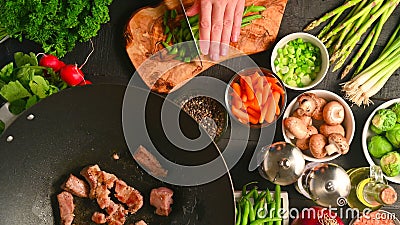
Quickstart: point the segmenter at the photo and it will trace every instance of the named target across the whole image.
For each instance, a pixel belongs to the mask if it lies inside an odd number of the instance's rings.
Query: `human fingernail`
[[[200,49],[202,54],[207,55],[208,55],[209,51],[209,43],[205,41],[201,41],[200,44]]]
[[[238,41],[239,33],[234,33],[232,37],[232,42],[237,42]]]
[[[221,56],[226,56],[228,51],[228,47],[226,45],[222,45],[221,48]]]
[[[214,54],[211,55],[211,59],[214,61],[220,60],[219,59],[219,54],[212,53]]]

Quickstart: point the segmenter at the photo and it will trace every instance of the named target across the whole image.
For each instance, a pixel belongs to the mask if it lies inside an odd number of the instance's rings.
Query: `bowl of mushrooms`
[[[332,160],[347,153],[350,149],[350,145],[354,135],[355,129],[355,122],[353,114],[347,103],[339,96],[332,92],[324,90],[312,90],[303,93],[296,97],[287,107],[283,116],[282,125],[282,130],[285,141],[293,144],[302,150],[305,159],[309,161],[320,162],[324,162]]]

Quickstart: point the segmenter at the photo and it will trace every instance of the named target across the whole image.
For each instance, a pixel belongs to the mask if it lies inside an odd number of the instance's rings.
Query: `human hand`
[[[244,8],[245,0],[195,0],[193,6],[187,10],[187,16],[193,16],[200,12],[200,47],[202,54],[207,55],[213,60],[218,60],[220,55],[223,56],[227,55],[230,41],[237,42],[240,34],[242,16]]]

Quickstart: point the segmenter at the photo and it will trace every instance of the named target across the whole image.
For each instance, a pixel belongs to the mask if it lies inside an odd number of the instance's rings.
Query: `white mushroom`
[[[323,111],[323,118],[326,124],[327,123],[329,125],[337,125],[342,123],[344,119],[345,115],[344,107],[338,102],[336,101],[331,101],[324,106]]]
[[[302,139],[307,137],[307,127],[299,118],[293,117],[287,117],[289,118],[285,118],[283,122],[284,126],[294,137],[298,139]]]
[[[298,113],[300,116],[304,115],[308,116],[312,116],[313,113],[316,108],[317,104],[315,98],[316,97],[315,94],[311,93],[304,93],[297,98],[297,102],[299,103],[298,112]]]
[[[330,134],[337,133],[343,135],[341,136],[345,136],[345,131],[342,125],[331,125],[333,126],[324,123],[324,124],[321,125],[319,129],[320,133],[324,135],[324,136],[328,138]]]
[[[296,117],[303,121],[303,123],[307,126],[313,125],[312,124],[312,118],[310,116],[304,115],[306,114],[301,115],[299,114],[303,113],[302,109],[298,109],[300,108],[296,109],[293,113],[292,116]]]
[[[326,137],[321,134],[315,134],[310,137],[310,139],[309,146],[311,154],[316,158],[322,158],[326,156],[327,154],[325,147],[327,143],[327,141]]]
[[[310,138],[313,134],[317,134],[318,132],[317,128],[316,128],[313,126],[308,126],[307,129],[307,137],[303,139],[297,139],[296,141],[296,145],[299,149],[304,150],[310,149],[309,148],[309,142]]]
[[[318,120],[323,120],[323,109],[324,107],[327,103],[327,101],[323,98],[316,96],[314,98],[317,104],[316,108],[313,113],[312,116],[313,119]]]
[[[325,148],[328,154],[331,155],[336,152],[340,153],[341,154],[346,154],[349,150],[349,145],[345,137],[340,134],[334,133],[329,135],[328,140],[329,143]]]

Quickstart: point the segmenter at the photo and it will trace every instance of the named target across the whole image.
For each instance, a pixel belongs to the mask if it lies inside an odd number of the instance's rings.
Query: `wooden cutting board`
[[[179,6],[178,0],[169,0],[155,7],[149,7],[143,8],[133,13],[125,28],[124,36],[126,41],[126,50],[130,58],[138,73],[149,88],[153,91],[160,93],[168,93],[175,90],[200,73],[219,62],[209,60],[208,56],[202,56],[203,64],[202,69],[197,62],[185,63],[176,60],[166,59],[161,57],[166,50],[160,51],[162,48],[158,43],[165,39],[162,23],[162,19],[165,11],[173,7]],[[244,54],[252,54],[267,50],[275,41],[277,36],[287,1],[288,0],[246,0],[246,5],[264,5],[267,9],[262,13],[263,19],[254,20],[252,24],[241,29],[241,33],[237,43],[229,43],[232,47],[228,55],[224,57],[221,57],[219,61],[223,61]],[[190,5],[193,0],[188,0],[183,4]]]

